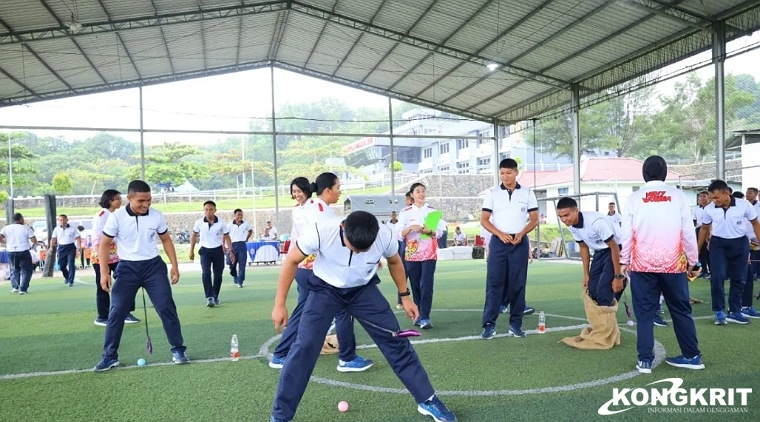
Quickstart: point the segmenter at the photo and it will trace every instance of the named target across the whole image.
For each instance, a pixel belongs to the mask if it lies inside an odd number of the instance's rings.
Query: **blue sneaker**
[[[421,326],[422,319],[420,318],[419,318],[414,321],[413,325],[419,327]]]
[[[481,339],[493,339],[496,333],[495,330],[495,325],[493,324],[486,324],[481,335],[480,334]]]
[[[501,306],[500,307],[500,313],[504,314],[509,312],[509,307],[504,305],[503,305]]]
[[[655,314],[655,315],[653,323],[655,326],[662,327],[667,327],[668,325],[667,320],[666,322],[660,314]]]
[[[103,372],[115,367],[118,367],[120,363],[117,359],[111,358],[104,358],[92,369],[96,372]]]
[[[456,422],[457,420],[456,416],[444,405],[435,394],[431,399],[421,403],[418,403],[418,407],[417,409],[420,414],[433,417],[435,422]]]
[[[280,357],[282,358],[273,355],[271,361],[269,361],[268,366],[273,369],[282,369],[286,361],[286,357]]]
[[[273,416],[270,417],[270,422],[290,422],[284,419],[277,418]]]
[[[715,325],[725,325],[727,324],[726,320],[726,316],[724,312],[725,311],[716,311],[715,314]]]
[[[126,324],[130,324],[139,323],[140,321],[139,319],[134,316],[131,313],[126,316],[124,320],[124,321]]]
[[[510,326],[507,336],[512,337],[524,338],[527,336],[525,332],[522,331],[520,327],[514,326]]]
[[[751,321],[740,312],[729,312],[726,316],[726,321],[734,323],[743,325],[751,323],[749,322]]]
[[[523,315],[530,315],[534,313],[535,312],[535,308],[531,307],[527,305],[525,305],[524,311]]]
[[[706,368],[701,361],[701,357],[698,355],[690,359],[685,357],[682,355],[675,357],[665,359],[666,363],[672,366],[677,367],[697,370]]]
[[[189,363],[189,360],[184,351],[175,351],[173,352],[172,353],[172,362],[176,363],[177,364],[185,364]]]
[[[422,329],[427,329],[434,328],[430,319],[423,319],[419,321],[419,327]]]
[[[367,359],[357,355],[356,358],[348,362],[340,360],[337,367],[337,371],[342,372],[361,372],[366,370],[373,366],[374,362],[370,359]]]
[[[754,307],[750,306],[746,307],[742,307],[741,312],[745,317],[752,318],[760,318],[760,315]]]
[[[643,360],[639,360],[636,365],[636,369],[637,369],[639,373],[650,374],[652,371],[652,364],[651,360],[645,359]]]

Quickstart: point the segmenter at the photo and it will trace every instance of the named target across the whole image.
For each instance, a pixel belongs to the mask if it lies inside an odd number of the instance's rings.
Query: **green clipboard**
[[[442,213],[440,210],[436,210],[429,213],[426,217],[424,223],[424,227],[432,231],[436,231],[439,223],[442,217]],[[427,239],[431,238],[431,235],[421,234],[421,239]]]

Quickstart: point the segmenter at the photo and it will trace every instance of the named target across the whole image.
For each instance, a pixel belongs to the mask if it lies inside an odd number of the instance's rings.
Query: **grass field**
[[[144,324],[126,325],[119,354],[122,367],[101,374],[90,371],[102,353],[103,328],[95,326],[93,271],[85,270],[74,288],[65,288],[60,278],[33,280],[28,296],[11,295],[9,285],[2,285],[0,297],[0,415],[1,421],[268,421],[279,372],[265,365],[276,341],[270,318],[278,268],[251,268],[245,289],[234,288],[225,280],[218,308],[205,308],[199,273],[185,272],[174,290],[191,365],[171,366],[169,348],[154,309],[147,309],[155,354],[146,355]],[[549,333],[528,335],[525,339],[501,338],[485,341],[467,337],[478,336],[484,295],[485,264],[481,261],[438,262],[433,318],[435,329],[424,331],[420,341],[442,340],[415,345],[437,391],[462,422],[617,420],[703,420],[760,421],[760,352],[760,319],[747,326],[714,327],[709,303],[693,305],[706,370],[694,371],[658,365],[650,376],[632,373],[636,361],[635,334],[623,332],[621,345],[609,351],[578,351],[558,342],[565,336],[578,334],[579,328],[564,329],[584,322],[579,289],[581,268],[576,264],[537,262],[529,267],[528,304],[546,312]],[[295,421],[430,421],[416,412],[412,397],[403,388],[364,331],[357,325],[356,333],[362,355],[376,360],[376,365],[365,373],[339,374],[335,369],[337,356],[321,356]],[[614,416],[600,417],[596,410],[612,398],[613,388],[638,388],[657,380],[676,377],[684,380],[683,388],[753,388],[748,405],[737,413],[655,413],[652,406],[638,407]],[[680,354],[671,328],[655,328],[656,337],[669,356]],[[231,334],[238,334],[243,359],[235,363],[227,359]],[[692,296],[709,300],[709,284],[699,279],[691,284]],[[395,288],[383,269],[381,289],[394,301]],[[536,330],[537,315],[525,316],[523,329]],[[352,407],[342,415],[335,409],[339,400],[347,400]],[[506,332],[506,318],[497,322],[497,334]],[[622,308],[617,314],[624,330],[627,318]],[[140,357],[148,359],[147,368],[134,365]],[[585,382],[592,386],[561,389]],[[617,376],[619,380],[604,384],[603,379]],[[294,304],[296,294],[292,291],[289,310]],[[402,321],[402,328],[411,328],[411,322]],[[135,315],[144,318],[141,305]],[[335,386],[330,383],[343,382],[349,385]]]

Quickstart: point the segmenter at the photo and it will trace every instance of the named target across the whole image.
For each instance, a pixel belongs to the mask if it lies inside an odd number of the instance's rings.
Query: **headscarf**
[[[654,155],[647,158],[644,162],[642,168],[643,177],[646,183],[653,180],[665,181],[667,174],[667,164],[663,157],[656,155]]]

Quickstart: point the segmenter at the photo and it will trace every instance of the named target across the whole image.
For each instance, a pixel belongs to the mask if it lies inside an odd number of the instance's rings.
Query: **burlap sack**
[[[591,327],[585,327],[582,331],[579,336],[571,337],[567,337],[561,340],[569,346],[580,349],[606,350],[620,344],[620,332],[617,323],[616,314],[618,307],[617,301],[613,301],[612,306],[599,306],[593,301],[585,290],[582,293],[586,315]]]
[[[324,355],[337,354],[339,353],[339,348],[337,335],[327,335],[324,341],[320,355]]]

